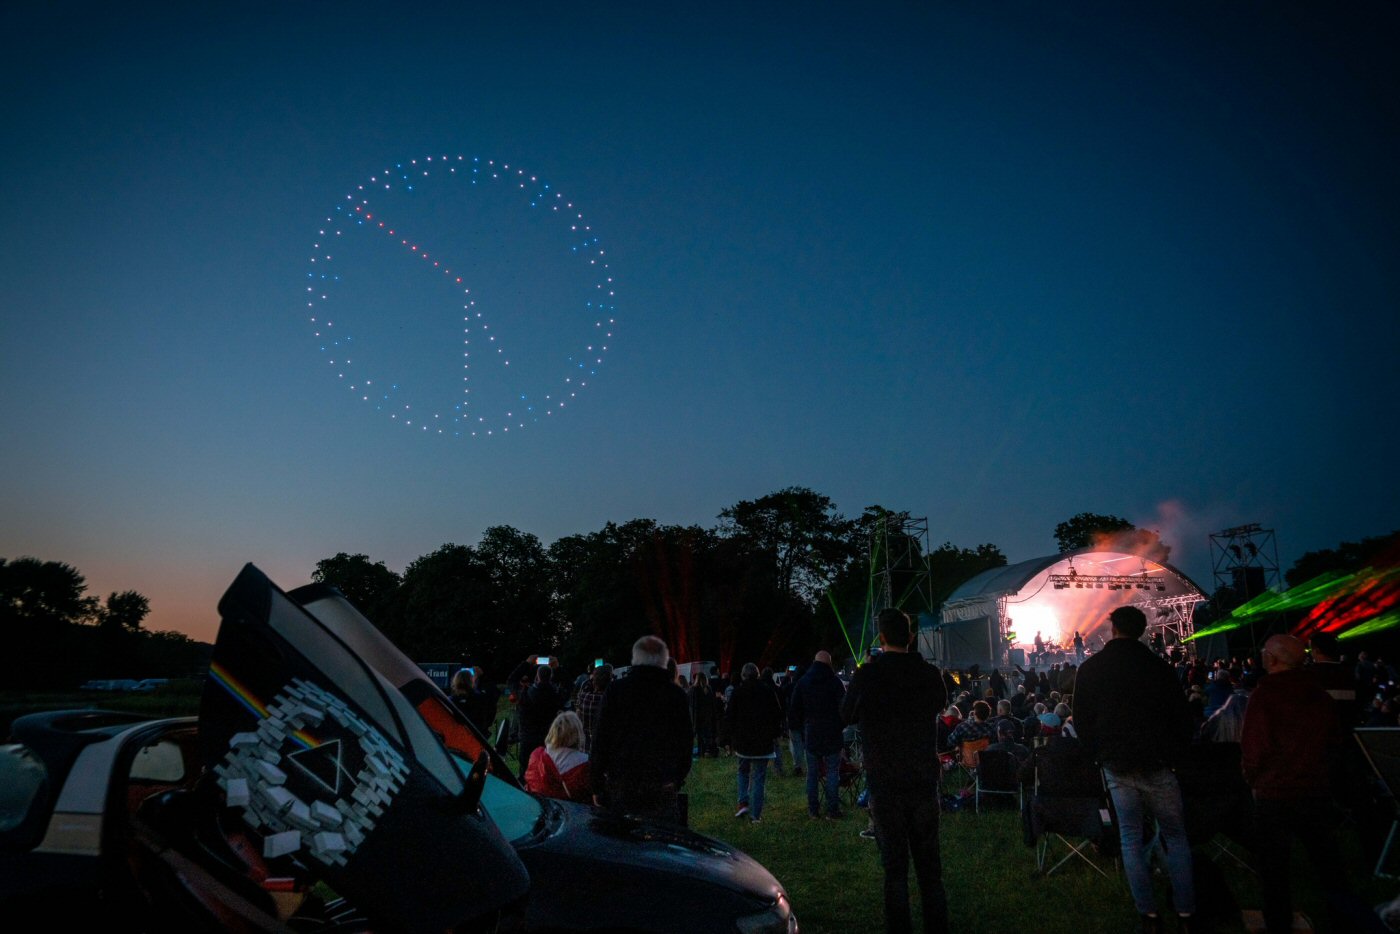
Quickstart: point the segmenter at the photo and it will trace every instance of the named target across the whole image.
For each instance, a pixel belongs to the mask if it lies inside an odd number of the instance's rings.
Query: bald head
[[[1304,659],[1305,652],[1303,643],[1294,636],[1281,634],[1270,636],[1263,648],[1263,659],[1266,671],[1270,672],[1296,669],[1301,667]]]
[[[824,650],[817,652],[814,658],[814,661],[828,665],[832,665],[832,657],[830,653]]]

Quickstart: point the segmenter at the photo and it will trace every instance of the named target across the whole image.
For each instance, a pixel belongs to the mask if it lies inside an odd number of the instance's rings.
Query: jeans
[[[789,729],[790,746],[794,762],[794,770],[801,768],[805,758],[805,750],[803,732],[802,728],[796,729]]]
[[[1335,930],[1376,932],[1386,930],[1373,911],[1352,892],[1346,877],[1346,864],[1338,847],[1333,825],[1340,818],[1329,799],[1289,799],[1285,800],[1255,800],[1258,857],[1266,930],[1271,933],[1292,931],[1292,903],[1290,882],[1292,841],[1295,837],[1303,844],[1314,878],[1324,893],[1328,910]]]
[[[914,787],[880,785],[872,778],[870,784],[869,810],[884,872],[883,895],[886,931],[890,934],[905,934],[912,931],[908,881],[908,870],[911,853],[921,898],[924,930],[927,934],[944,934],[948,927],[946,895],[941,876],[941,856],[939,846],[939,804],[938,789],[935,783]]]
[[[763,758],[746,758],[740,757],[738,767],[738,793],[739,805],[748,805],[750,818],[756,820],[760,819],[764,801],[766,777],[769,759]],[[752,793],[750,787],[750,775],[752,771]]]
[[[775,738],[773,745],[774,755],[773,760],[776,773],[780,776],[784,775],[784,767],[783,762],[784,756],[782,748],[779,740]],[[794,757],[794,767],[796,767],[796,760]]]
[[[841,812],[839,796],[839,775],[840,751],[821,756],[809,752],[805,754],[806,775],[806,790],[809,814],[816,816],[820,814],[820,803],[818,789],[819,780],[818,775],[821,768],[825,768],[825,785],[828,813],[833,816],[838,816]]]
[[[1193,914],[1196,909],[1190,846],[1186,836],[1182,796],[1175,774],[1169,769],[1133,772],[1104,768],[1105,779],[1118,817],[1124,871],[1139,914],[1157,913],[1144,830],[1147,816],[1155,818],[1158,828],[1158,838],[1165,849],[1166,861],[1175,909],[1178,914]]]

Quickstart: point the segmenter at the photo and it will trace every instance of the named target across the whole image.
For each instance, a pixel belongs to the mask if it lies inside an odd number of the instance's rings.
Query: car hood
[[[713,931],[716,919],[727,914],[735,918],[767,908],[785,894],[776,878],[756,860],[726,843],[675,826],[636,819],[574,803],[545,799],[546,817],[534,835],[514,842],[536,885],[550,893],[549,904],[530,902],[531,927],[571,927],[648,929],[642,906],[651,905],[657,917],[650,929],[670,931]]]

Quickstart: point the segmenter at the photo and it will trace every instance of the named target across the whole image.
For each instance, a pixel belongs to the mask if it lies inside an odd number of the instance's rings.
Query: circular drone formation
[[[484,437],[521,429],[558,413],[575,400],[602,363],[615,329],[614,279],[600,241],[575,205],[536,176],[501,162],[457,155],[408,160],[371,175],[326,217],[310,256],[306,287],[308,318],[328,365],[358,399],[416,432],[463,437]],[[522,308],[505,296],[473,293],[469,259],[448,247],[442,255],[418,238],[411,228],[428,229],[433,198],[457,197],[488,186],[507,191],[550,241],[546,267],[529,273],[542,280],[555,272],[568,283],[564,296],[547,300],[547,309]],[[423,303],[414,295],[394,304],[403,321],[381,321],[391,314],[382,307],[353,307],[369,281],[382,272],[379,263],[340,259],[350,238],[369,239],[375,246],[356,245],[381,257],[386,248],[412,265],[410,275],[431,277],[453,304],[450,317],[438,306],[425,316],[431,329],[452,321],[451,345],[460,347],[460,388],[448,395],[428,387],[427,374],[442,378],[447,356],[423,370],[399,360],[396,372],[381,360],[362,360],[375,341],[357,342],[356,329],[379,323],[381,333],[424,323],[413,316]],[[542,350],[531,339],[526,362],[535,375],[524,388],[512,382],[523,367],[512,369],[507,332],[567,344]],[[538,310],[569,327],[543,322],[527,313]],[[483,401],[482,388],[494,391],[495,403]],[[450,336],[438,330],[434,336],[439,348]],[[348,311],[359,320],[339,320]]]

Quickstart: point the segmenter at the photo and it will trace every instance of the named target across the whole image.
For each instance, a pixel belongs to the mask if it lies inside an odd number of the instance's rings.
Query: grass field
[[[859,934],[884,931],[881,898],[882,875],[874,842],[857,835],[867,823],[864,811],[849,809],[843,821],[813,821],[807,816],[804,778],[769,776],[763,820],[758,824],[736,819],[736,759],[698,759],[687,784],[692,828],[736,845],[767,866],[787,889],[805,934]],[[975,812],[971,808],[943,814],[941,829],[943,868],[953,934],[1009,934],[1025,930],[1043,934],[1115,934],[1134,931],[1137,918],[1121,869],[1106,880],[1076,859],[1049,877],[1037,877],[1035,852],[1023,843],[1020,819],[1012,801]],[[1320,895],[1309,883],[1306,862],[1295,853],[1295,906],[1314,920],[1317,931],[1330,931]],[[1217,864],[1240,909],[1261,906],[1254,875],[1226,859]],[[1369,905],[1393,898],[1400,885],[1370,878],[1353,851],[1352,877]],[[1237,911],[1207,930],[1243,931]],[[1159,905],[1170,906],[1165,881],[1159,881]],[[916,931],[920,913],[914,908]]]

